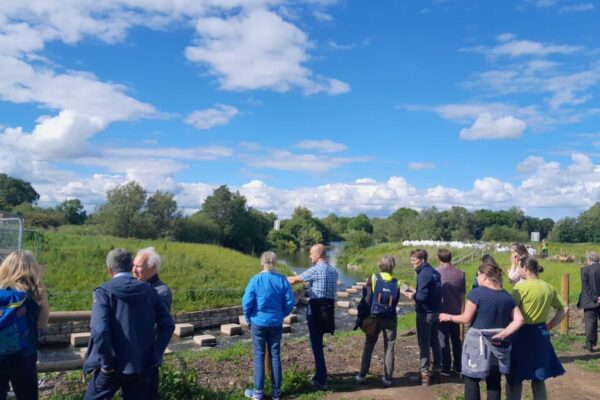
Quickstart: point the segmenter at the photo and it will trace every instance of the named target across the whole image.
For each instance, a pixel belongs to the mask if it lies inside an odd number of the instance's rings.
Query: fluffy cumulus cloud
[[[283,92],[299,87],[307,94],[323,92],[331,94],[341,94],[350,90],[349,84],[336,79],[316,75],[305,66],[309,58],[308,51],[311,46],[308,36],[300,29],[275,12],[264,8],[257,8],[243,11],[233,16],[199,18],[196,24],[198,36],[195,44],[187,47],[185,53],[188,59],[208,66],[210,72],[217,77],[222,89],[231,90],[270,89]]]
[[[225,125],[229,123],[231,119],[235,117],[239,113],[238,109],[232,106],[222,104],[218,104],[213,108],[199,110],[192,112],[185,118],[184,122],[188,124],[192,125],[198,129],[206,130],[219,125]]]
[[[522,136],[523,132],[526,128],[526,123],[512,116],[507,116],[495,119],[488,113],[481,113],[471,127],[462,129],[460,132],[460,138],[466,140],[497,139],[513,139]]]

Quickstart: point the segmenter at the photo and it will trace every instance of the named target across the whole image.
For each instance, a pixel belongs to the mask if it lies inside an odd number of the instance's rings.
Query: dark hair
[[[503,282],[502,277],[503,273],[502,269],[498,265],[490,263],[482,263],[479,267],[479,272],[483,274],[490,280],[495,283],[502,288]]]
[[[497,266],[498,266],[498,264],[495,260],[494,257],[488,254],[486,254],[482,256],[481,261],[482,264],[491,264]]]
[[[522,243],[514,242],[516,243],[512,243],[510,246],[511,251],[513,251],[519,254],[521,257],[528,256],[529,254],[527,247]]]
[[[132,256],[126,249],[118,248],[109,252],[107,256],[106,263],[113,273],[127,272],[131,272],[133,267]]]
[[[427,262],[428,258],[428,255],[426,250],[422,249],[415,249],[410,252],[410,256],[413,257],[417,258],[425,262]]]
[[[439,260],[444,263],[448,263],[451,262],[452,258],[452,254],[449,249],[445,248],[439,248],[437,254]]]
[[[543,273],[544,269],[538,262],[536,258],[531,256],[526,256],[521,259],[521,266],[525,268],[529,271],[536,274]]]

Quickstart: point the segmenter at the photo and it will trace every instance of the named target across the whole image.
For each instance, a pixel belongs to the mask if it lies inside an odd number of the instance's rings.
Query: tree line
[[[429,208],[419,211],[409,208],[400,208],[387,217],[368,217],[365,213],[352,217],[339,216],[333,213],[323,218],[316,217],[306,207],[297,207],[290,218],[280,221],[280,229],[273,229],[277,216],[248,206],[246,198],[224,185],[217,188],[204,201],[201,208],[191,215],[183,215],[177,204],[173,193],[162,191],[150,193],[137,182],[129,182],[106,191],[106,201],[88,216],[80,199],[68,199],[53,207],[44,208],[37,205],[40,196],[28,182],[0,173],[0,208],[23,216],[29,226],[45,228],[54,228],[64,225],[83,225],[95,232],[116,236],[149,239],[163,238],[176,241],[217,244],[247,253],[258,253],[270,248],[290,248],[306,247],[315,243],[345,240],[350,247],[363,248],[379,242],[394,242],[409,239],[453,240],[462,241],[528,241],[531,232],[540,232],[540,238],[558,242],[600,242],[600,202],[575,218],[564,218],[555,223],[552,219],[527,216],[518,208],[497,211],[482,209],[472,211],[455,206],[447,210]]]

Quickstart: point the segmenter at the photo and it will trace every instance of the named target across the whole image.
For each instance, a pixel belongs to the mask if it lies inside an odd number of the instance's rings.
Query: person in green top
[[[550,340],[550,330],[559,324],[568,312],[568,306],[552,286],[539,278],[539,273],[543,272],[543,268],[534,257],[529,256],[521,259],[520,266],[521,282],[513,288],[513,296],[525,319],[525,324],[513,336],[513,345],[511,353],[511,367],[510,372],[507,376],[507,400],[521,400],[522,380],[531,380],[532,391],[534,400],[543,400],[547,399],[545,379],[562,375],[565,371],[557,357]],[[557,310],[550,321],[546,323],[552,309]]]

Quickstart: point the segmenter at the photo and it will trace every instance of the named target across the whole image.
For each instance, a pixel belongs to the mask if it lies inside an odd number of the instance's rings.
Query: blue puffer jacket
[[[116,277],[94,289],[94,299],[90,324],[91,334],[83,370],[88,373],[95,369],[102,368],[128,374],[140,373],[161,364],[163,354],[174,330],[174,321],[154,289],[148,284],[138,280],[129,274]]]

